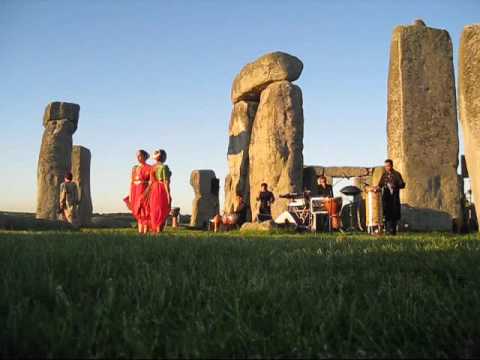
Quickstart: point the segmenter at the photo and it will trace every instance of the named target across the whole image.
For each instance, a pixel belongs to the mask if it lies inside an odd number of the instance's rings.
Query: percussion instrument
[[[288,207],[298,208],[299,207],[305,207],[306,203],[305,199],[301,198],[296,198],[298,199],[293,199],[288,205]]]
[[[340,197],[336,197],[334,198],[329,198],[325,199],[324,204],[329,216],[330,220],[330,225],[331,229],[336,230],[340,229],[341,225],[340,213],[342,206],[342,198]]]
[[[372,187],[370,186],[365,188],[366,196],[366,221],[367,229],[368,233],[373,233],[375,229],[380,230],[382,223],[383,215],[381,197],[381,190],[377,187]]]
[[[351,185],[343,187],[340,191],[341,193],[347,196],[354,196],[358,195],[362,192],[361,189],[356,186]]]
[[[279,196],[283,198],[291,200],[288,204],[288,213],[295,217],[296,221],[295,222],[298,227],[309,228],[311,219],[310,206],[309,200],[310,196],[310,191],[306,191],[301,193],[288,193]]]
[[[325,205],[325,200],[329,198],[321,197],[312,197],[311,200],[310,205],[310,209],[312,213],[326,212]]]

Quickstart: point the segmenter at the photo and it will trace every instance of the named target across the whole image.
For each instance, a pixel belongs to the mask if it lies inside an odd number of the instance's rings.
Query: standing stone
[[[65,174],[71,170],[72,140],[72,135],[76,130],[79,118],[80,105],[71,103],[53,102],[46,107],[43,121],[44,129],[38,163],[37,176],[37,207],[36,216],[40,219],[45,219],[56,220],[58,216],[57,212],[59,205],[59,191],[60,185],[64,180]]]
[[[310,191],[310,196],[315,197],[318,195],[318,189],[317,182],[318,176],[315,170],[315,167],[311,166],[305,166],[303,170],[302,179],[303,177],[303,189],[306,190]]]
[[[261,91],[273,82],[283,80],[294,81],[299,78],[303,69],[303,64],[300,59],[287,53],[279,52],[273,52],[265,55],[259,58],[255,61],[244,66],[240,72],[235,78],[232,86],[231,97],[233,103],[243,100],[251,100],[258,101]]]
[[[397,27],[393,33],[391,47],[388,86],[388,156],[393,159],[394,165],[402,174],[406,182],[406,189],[401,191],[401,203],[415,208],[428,209],[441,215],[448,214],[449,221],[445,221],[445,216],[432,217],[428,219],[439,219],[433,224],[426,224],[429,220],[418,215],[410,225],[413,230],[433,229],[440,230],[452,230],[452,220],[461,221],[460,200],[457,172],[459,147],[457,122],[454,71],[452,59],[452,45],[448,31],[426,27],[422,21],[416,21],[414,25]]]
[[[236,195],[241,194],[246,202],[249,200],[249,185],[248,181],[249,173],[249,147],[253,122],[258,106],[257,102],[240,101],[234,104],[229,127],[229,134],[228,163],[229,172],[225,181],[225,202],[224,211],[230,214],[233,210]]]
[[[476,24],[464,27],[461,40],[459,59],[460,64],[459,69],[459,99],[460,117],[464,135],[465,154],[475,205],[480,206],[480,24]]]
[[[191,226],[198,228],[207,228],[211,219],[219,213],[219,180],[216,176],[214,170],[194,170],[191,174],[190,183],[194,190],[195,196],[192,206]]]
[[[77,220],[80,226],[88,225],[91,223],[92,211],[92,203],[90,187],[90,173],[91,155],[90,150],[82,146],[74,145],[72,151],[72,167],[73,180],[77,183],[79,192],[79,205],[77,211]]]
[[[291,192],[301,192],[303,181],[303,132],[304,126],[302,94],[301,89],[287,81],[281,81],[270,84],[261,94],[260,102],[253,126],[249,151],[250,185],[250,202],[253,220],[258,213],[258,206],[256,199],[262,182],[266,182],[275,195],[276,200],[272,207],[272,215],[274,219],[287,208],[287,200],[278,198],[280,194]]]

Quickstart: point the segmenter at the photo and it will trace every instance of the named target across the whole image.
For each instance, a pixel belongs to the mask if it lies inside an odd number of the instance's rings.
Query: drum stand
[[[350,206],[348,217],[349,216],[350,223],[348,228],[343,230],[347,232],[354,232],[358,230],[354,224],[354,217],[355,219],[354,212],[354,206],[356,210],[357,209],[358,203],[358,201],[355,201],[355,195],[350,195],[352,196],[352,200],[351,200],[348,205]]]

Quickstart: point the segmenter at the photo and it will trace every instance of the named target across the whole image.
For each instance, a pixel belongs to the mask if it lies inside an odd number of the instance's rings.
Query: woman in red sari
[[[137,153],[137,159],[139,164],[134,166],[132,170],[130,194],[128,201],[129,201],[129,207],[131,210],[133,215],[138,222],[138,232],[144,234],[148,233],[150,216],[147,198],[145,192],[148,186],[150,178],[151,166],[146,162],[150,155],[144,150],[139,150]]]
[[[150,224],[153,231],[157,233],[163,231],[168,216],[169,216],[171,208],[171,201],[170,184],[171,172],[168,166],[164,164],[166,160],[167,156],[166,152],[163,150],[156,150],[153,156],[157,163],[151,167],[149,191]]]

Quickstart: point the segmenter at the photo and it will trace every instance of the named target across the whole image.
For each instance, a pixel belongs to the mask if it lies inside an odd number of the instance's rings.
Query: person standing
[[[133,167],[131,177],[130,195],[126,200],[128,206],[138,223],[138,233],[145,234],[148,232],[150,219],[148,202],[144,194],[146,189],[147,189],[150,177],[151,166],[145,162],[149,159],[149,154],[144,150],[137,150],[137,158],[138,164]]]
[[[384,163],[385,171],[380,180],[377,186],[381,189],[382,197],[382,202],[386,233],[390,235],[396,235],[397,223],[401,218],[400,190],[405,188],[406,185],[400,173],[393,168],[393,161],[390,159],[386,159]]]
[[[326,176],[322,175],[318,177],[317,183],[318,187],[317,185],[318,196],[321,197],[332,198],[333,196],[333,189],[332,185],[328,184]]]
[[[157,233],[163,231],[167,219],[170,214],[172,201],[170,187],[171,172],[169,168],[165,163],[167,158],[167,154],[165,150],[156,150],[153,157],[156,161],[156,164],[152,166],[151,170],[149,186],[147,192],[149,201],[150,217],[150,224],[153,232]]]
[[[77,218],[77,207],[79,203],[79,195],[78,188],[76,183],[72,181],[73,177],[72,173],[68,172],[64,177],[64,181],[60,185],[60,196],[59,211],[64,221],[67,221],[75,227],[78,225]]]
[[[261,185],[261,190],[256,200],[260,203],[259,208],[259,212],[256,219],[260,222],[270,220],[272,219],[271,210],[271,205],[275,202],[275,198],[272,192],[268,190],[268,184],[264,182]]]

